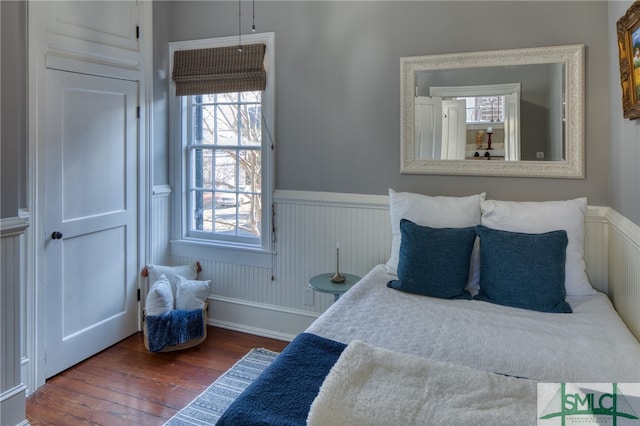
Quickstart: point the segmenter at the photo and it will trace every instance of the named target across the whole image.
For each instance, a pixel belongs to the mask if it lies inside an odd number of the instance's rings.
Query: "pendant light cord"
[[[238,0],[238,51],[242,53],[242,42],[241,33],[242,35],[241,26],[241,0]]]
[[[242,23],[241,4],[241,0],[238,0],[238,51],[242,53]],[[255,0],[252,0],[252,31],[254,32],[256,31],[255,20]]]
[[[252,0],[252,31],[254,32],[256,31],[255,20],[255,0]]]

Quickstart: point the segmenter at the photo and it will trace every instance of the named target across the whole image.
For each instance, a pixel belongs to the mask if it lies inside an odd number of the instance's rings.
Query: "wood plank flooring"
[[[27,419],[32,426],[45,425],[104,425],[108,426],[143,425],[161,425],[203,391],[238,360],[253,348],[260,347],[279,352],[289,343],[208,326],[208,338],[199,346],[176,352],[151,354],[144,347],[142,333],[138,333],[61,373],[51,378],[34,393],[27,398],[26,409]]]

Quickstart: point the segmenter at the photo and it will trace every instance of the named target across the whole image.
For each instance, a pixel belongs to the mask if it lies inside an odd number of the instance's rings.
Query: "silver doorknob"
[[[63,235],[62,233],[58,231],[54,231],[51,235],[51,238],[55,240],[60,239],[62,239]]]

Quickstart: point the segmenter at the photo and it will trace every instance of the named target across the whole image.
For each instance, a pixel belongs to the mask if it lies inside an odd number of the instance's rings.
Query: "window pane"
[[[241,180],[239,180],[241,187],[240,189],[248,193],[260,194],[262,183],[261,156],[261,152],[257,150],[247,150],[241,152],[241,158],[240,162],[241,166],[240,175]]]
[[[236,174],[237,167],[236,166],[236,159],[237,153],[232,150],[216,150],[215,159],[215,189],[221,191],[236,191],[237,183],[238,182]]]
[[[213,154],[212,150],[198,148],[191,151],[190,159],[191,163],[191,176],[189,182],[190,187],[194,189],[213,189],[213,172],[214,168],[213,159]]]
[[[215,102],[217,94],[206,94],[204,95],[200,95],[201,101],[203,103],[207,104],[211,104]],[[198,96],[194,96],[197,98],[198,98]]]
[[[216,119],[217,143],[220,145],[238,145],[238,131],[237,106],[234,104],[230,105],[228,104],[223,104],[216,107]]]
[[[192,108],[193,138],[192,144],[215,144],[215,128],[214,126],[215,122],[214,118],[215,108],[210,105],[194,104]]]
[[[247,92],[241,92],[240,95],[241,102],[246,103],[258,103],[258,105],[261,101],[261,98],[262,92],[256,91],[249,91]]]
[[[231,206],[223,205],[219,206],[218,203],[214,213],[215,223],[215,233],[228,234],[235,235],[237,229],[236,206]]]
[[[213,197],[210,191],[195,190],[191,192],[191,204],[193,208],[191,219],[191,230],[208,231],[213,231],[212,220],[212,214],[213,208],[212,201]]]
[[[253,195],[247,199],[247,202],[241,204],[238,217],[239,225],[239,235],[244,236],[253,236],[258,237],[260,236],[261,214],[261,199],[259,195]]]
[[[222,103],[237,103],[239,98],[239,93],[235,92],[231,93],[221,93],[216,95],[217,97],[217,102]]]
[[[246,145],[259,146],[261,143],[261,111],[259,105],[251,104],[244,104],[239,108],[241,124],[241,132],[242,136],[241,141],[241,145]]]
[[[504,122],[504,96],[478,96],[476,97],[457,97],[456,99],[466,101],[466,111],[467,123],[475,123]]]

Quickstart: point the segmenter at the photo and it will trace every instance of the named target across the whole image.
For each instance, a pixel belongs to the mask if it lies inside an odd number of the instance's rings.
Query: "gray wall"
[[[586,195],[592,205],[609,205],[640,225],[640,122],[622,119],[615,24],[632,2],[477,2],[463,3],[409,2],[363,2],[345,3],[323,2],[260,2],[255,2],[258,31],[276,32],[277,84],[277,188],[385,194],[387,187],[433,194],[465,194],[485,190],[495,199],[557,199]],[[399,175],[399,56],[404,56],[576,43],[587,44],[587,91],[586,126],[587,178],[583,180],[566,180]],[[0,218],[15,217],[19,208],[27,206],[26,168],[27,160],[26,88],[26,19],[24,2],[1,1],[2,92]],[[168,68],[166,41],[232,35],[237,33],[237,2],[179,2],[172,3],[154,2],[155,63],[154,136],[154,184],[168,183],[166,88]],[[250,10],[244,1],[245,30],[249,28]]]
[[[17,217],[19,209],[27,206],[26,172],[27,154],[27,71],[26,26],[26,2],[0,1],[0,13],[1,19],[0,30],[1,50],[0,91],[1,95],[0,150],[0,180],[1,184],[0,213],[1,218]]]
[[[610,152],[609,205],[617,211],[636,223],[640,225],[640,120],[624,120],[621,103],[622,97],[618,59],[618,53],[616,29],[616,21],[625,14],[632,1],[614,1],[609,4],[609,48],[610,82],[609,86],[611,107],[610,112],[611,133],[610,142]]]
[[[152,170],[152,184],[157,185],[167,184],[169,180],[168,170],[169,164],[168,146],[169,130],[168,116],[169,112],[168,97],[168,87],[170,78],[168,45],[169,39],[170,15],[171,7],[170,2],[160,1],[153,1],[153,27],[154,31],[153,50],[153,71],[152,136]]]
[[[256,23],[258,32],[275,32],[276,78],[276,100],[277,189],[285,189],[382,194],[390,187],[429,194],[460,195],[485,191],[494,199],[539,200],[588,196],[591,205],[607,205],[609,184],[609,115],[607,2],[457,2],[364,2],[294,1],[276,2],[260,1],[256,3]],[[399,57],[404,56],[552,45],[583,44],[587,45],[586,96],[586,180],[408,175],[400,175]],[[172,3],[170,37],[171,41],[234,35],[238,32],[238,2],[177,1]],[[246,32],[250,29],[251,2],[243,1],[243,26]]]

